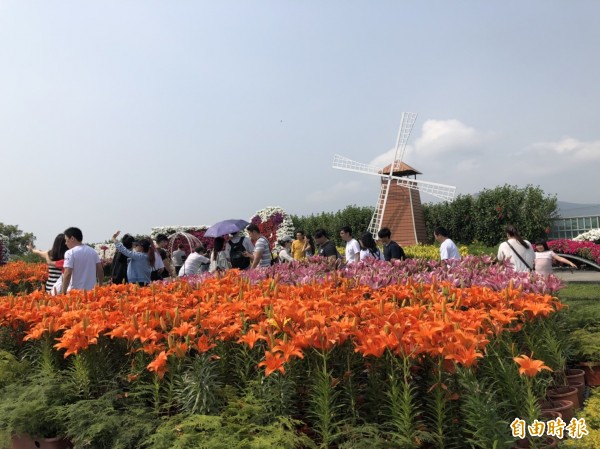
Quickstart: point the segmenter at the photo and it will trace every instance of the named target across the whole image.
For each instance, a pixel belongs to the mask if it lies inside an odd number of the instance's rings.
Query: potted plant
[[[591,328],[575,329],[571,334],[570,338],[574,346],[574,357],[578,364],[584,370],[585,376],[586,384],[590,386],[600,386],[600,329]]]
[[[561,446],[562,447],[570,449],[595,449],[600,447],[600,391],[595,391],[593,390],[584,409],[576,415],[576,419],[584,419],[588,434],[584,435],[580,438],[565,438],[565,439]]]
[[[596,301],[587,301],[584,303],[578,303],[576,307],[571,307],[565,315],[566,319],[566,328],[569,344],[572,350],[569,358],[572,365],[579,367],[584,370],[585,382],[587,385],[594,386],[600,385],[600,308]]]
[[[14,382],[4,387],[0,392],[0,414],[3,418],[0,422],[0,447],[16,449],[33,449],[37,448],[50,449],[63,449],[71,445],[63,439],[64,429],[62,422],[59,417],[61,409],[69,399],[68,388],[58,376],[50,375],[43,376],[38,374],[20,382]]]

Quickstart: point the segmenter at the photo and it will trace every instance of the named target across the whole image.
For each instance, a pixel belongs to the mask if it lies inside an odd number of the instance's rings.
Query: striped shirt
[[[48,280],[47,280],[45,288],[47,293],[50,293],[52,290],[52,288],[56,282],[60,277],[62,274],[62,269],[51,265],[48,265]]]
[[[261,259],[258,265],[260,267],[268,267],[271,265],[271,261],[272,257],[268,240],[264,236],[260,236],[255,245],[255,252],[261,252]]]

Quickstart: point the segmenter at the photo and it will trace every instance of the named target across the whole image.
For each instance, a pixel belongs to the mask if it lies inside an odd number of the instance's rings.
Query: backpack
[[[244,238],[243,236],[236,244],[231,241],[227,241],[230,246],[230,259],[232,268],[236,268],[242,270],[248,268],[250,265],[250,258],[242,255],[246,250],[243,244]]]

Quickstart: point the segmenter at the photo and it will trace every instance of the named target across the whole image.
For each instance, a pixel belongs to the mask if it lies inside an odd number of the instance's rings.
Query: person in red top
[[[64,255],[68,248],[65,243],[64,234],[60,233],[56,237],[51,249],[47,251],[42,251],[35,249],[31,243],[28,245],[28,249],[33,253],[38,255],[44,258],[48,265],[48,279],[46,283],[45,289],[47,293],[51,293],[53,287],[62,274],[64,263]]]

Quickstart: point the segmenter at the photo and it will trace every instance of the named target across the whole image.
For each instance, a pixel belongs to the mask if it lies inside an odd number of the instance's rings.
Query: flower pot
[[[584,371],[585,381],[588,386],[600,386],[600,362],[581,362],[580,365]]]
[[[549,421],[554,420],[558,418],[563,418],[562,413],[561,413],[557,411],[549,410],[542,410],[540,414],[540,419],[541,417],[543,421]]]
[[[12,441],[11,449],[67,449],[72,447],[72,444],[67,440],[60,438],[32,438],[25,435],[13,436]]]
[[[574,409],[580,408],[580,406],[577,388],[572,386],[558,386],[556,387],[550,387],[546,390],[546,394],[549,399],[554,400],[565,400],[572,401]]]
[[[574,385],[574,383],[585,382],[585,372],[583,369],[579,369],[571,368],[573,369],[568,369],[565,371],[565,375],[567,382],[568,385]]]
[[[563,420],[568,424],[574,416],[574,410],[572,401],[566,400],[550,400],[548,401],[542,401],[540,405],[542,413],[546,411],[552,411],[561,413]]]
[[[558,441],[555,437],[551,436],[545,436],[541,437],[531,437],[531,439],[526,439],[518,440],[515,448],[530,448],[533,442],[536,442],[534,447],[542,449],[547,449],[554,448],[558,447]]]
[[[584,401],[585,388],[585,384],[584,380],[582,380],[577,382],[573,381],[571,382],[574,382],[569,385],[570,386],[577,388],[577,394],[580,407],[583,407]]]

